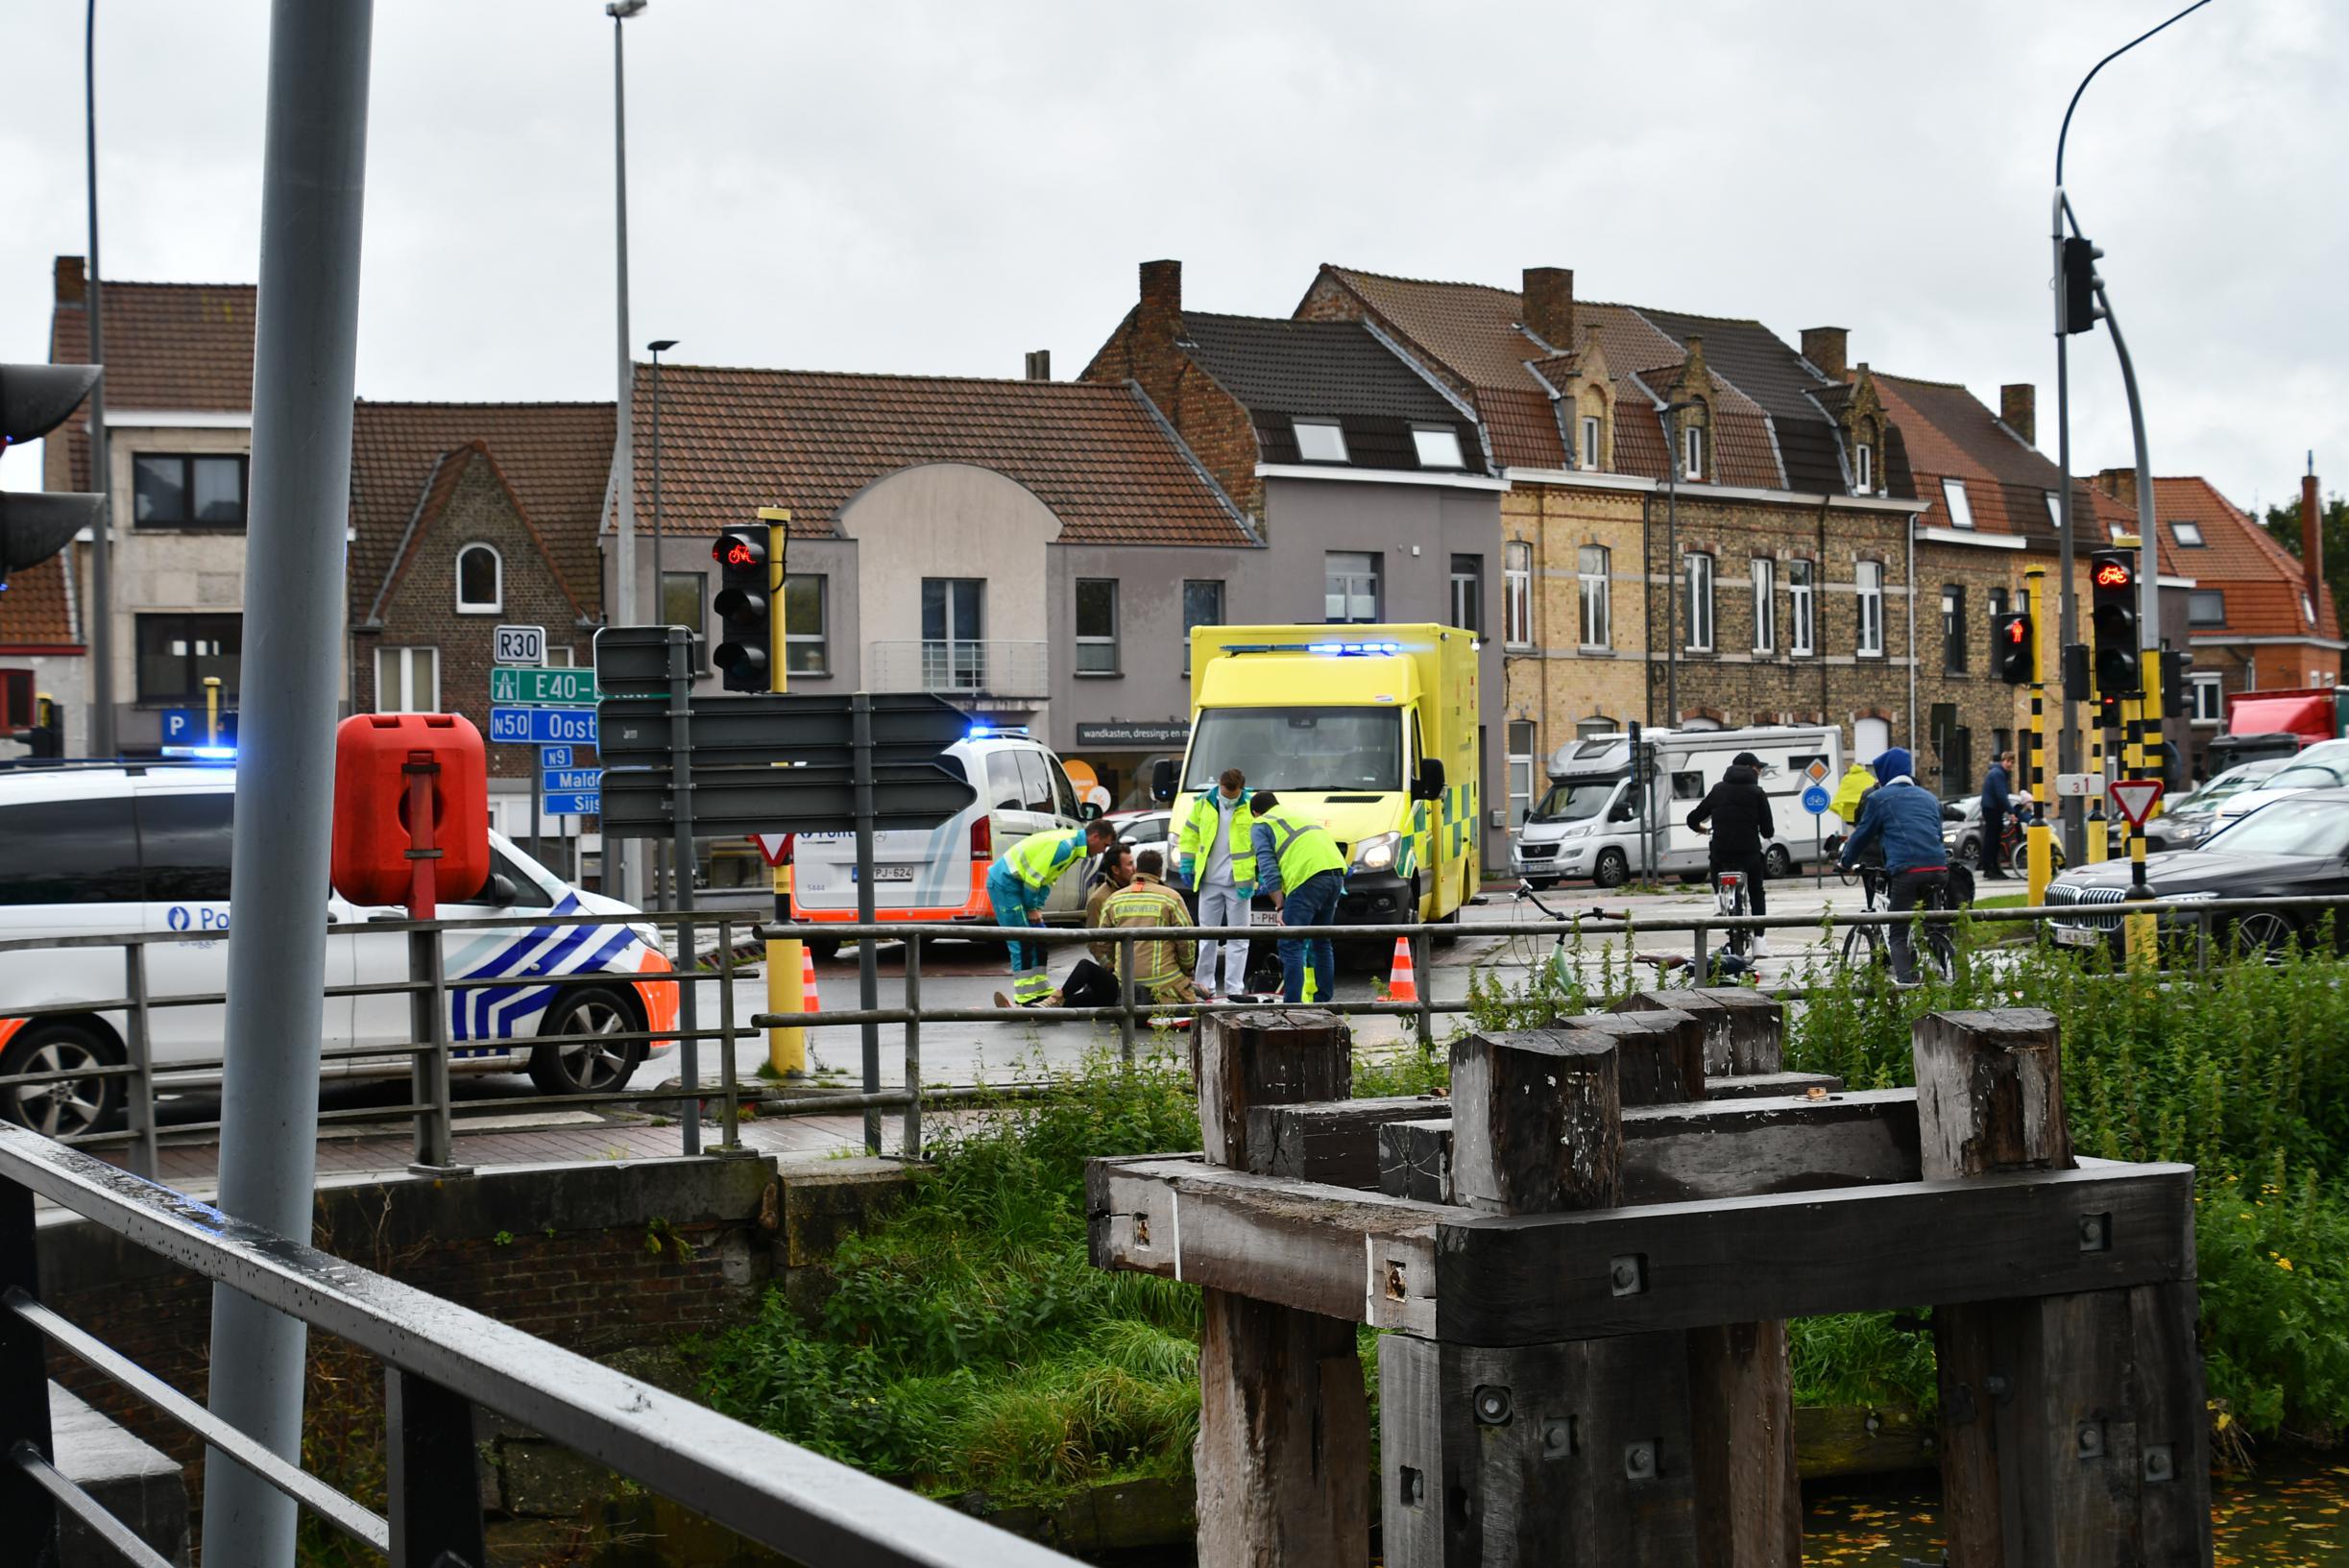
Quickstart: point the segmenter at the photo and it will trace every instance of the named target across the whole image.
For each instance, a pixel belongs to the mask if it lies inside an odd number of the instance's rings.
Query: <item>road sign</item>
[[[2073,772],[2057,774],[2055,794],[2059,797],[2072,797],[2091,798],[2105,793],[2105,780],[2102,774]]]
[[[599,698],[593,670],[569,667],[529,668],[499,665],[491,668],[490,696],[493,704],[517,704],[542,706],[593,706]]]
[[[548,792],[544,799],[544,812],[549,815],[599,815],[601,811],[600,795],[594,791],[575,791],[571,792]]]
[[[766,766],[690,766],[693,832],[701,837],[747,836],[759,832],[853,831],[856,806],[852,767],[844,762],[782,769]],[[960,774],[933,761],[877,763],[873,770],[874,825],[878,830],[932,828],[972,803],[977,795]],[[675,827],[675,783],[669,766],[605,768],[602,785],[605,832],[618,836],[666,837]]]
[[[597,739],[597,716],[594,711],[583,709],[508,707],[493,706],[490,712],[491,724],[488,739],[495,743],[565,743],[593,745]]]
[[[541,747],[541,767],[547,769],[569,769],[578,765],[574,760],[575,748],[569,745],[548,745]]]
[[[161,739],[164,744],[204,744],[208,738],[205,712],[200,710],[165,710],[161,714]]]
[[[1814,815],[1824,814],[1828,808],[1830,799],[1829,792],[1821,784],[1814,783],[1804,790],[1801,797],[1801,804],[1805,810]]]
[[[1828,777],[1829,770],[1824,759],[1814,757],[1804,769],[1804,775],[1813,787],[1825,784]],[[1811,809],[1825,810],[1824,807]]]
[[[542,626],[531,625],[499,624],[494,630],[494,664],[543,666],[546,662],[545,629]]]
[[[768,867],[780,867],[790,849],[795,834],[785,832],[755,832],[750,835],[759,848]]]
[[[2142,829],[2148,813],[2164,792],[2164,782],[2157,779],[2138,779],[2134,780],[2116,780],[2108,787],[2108,798],[2114,808],[2127,820],[2133,828]]]
[[[749,765],[838,761],[851,748],[853,733],[850,697],[832,693],[696,694],[690,700],[692,754],[694,762]],[[926,760],[967,735],[970,717],[938,695],[925,692],[870,693],[872,736],[877,762]],[[650,763],[668,755],[672,731],[667,697],[606,696],[599,705],[601,750],[606,761]]]
[[[599,786],[601,768],[581,769],[544,769],[544,788],[550,792],[594,790]]]

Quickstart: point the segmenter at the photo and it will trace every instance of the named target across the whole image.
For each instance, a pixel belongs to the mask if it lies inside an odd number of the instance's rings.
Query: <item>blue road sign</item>
[[[543,787],[548,791],[594,791],[600,787],[601,770],[596,768],[577,769],[564,769],[550,768],[544,770]]]
[[[549,815],[600,815],[600,795],[598,791],[549,793],[544,797],[544,809]]]
[[[592,709],[528,708],[493,706],[490,712],[491,725],[488,739],[494,743],[563,743],[593,745],[597,737],[596,713]]]
[[[567,769],[574,767],[574,747],[568,745],[548,745],[542,747],[541,764],[545,769]]]
[[[1801,803],[1805,810],[1814,815],[1824,814],[1828,808],[1830,798],[1829,792],[1823,785],[1813,784],[1805,788],[1801,797]]]
[[[161,739],[164,744],[201,744],[207,740],[206,715],[203,710],[165,710],[161,714]]]

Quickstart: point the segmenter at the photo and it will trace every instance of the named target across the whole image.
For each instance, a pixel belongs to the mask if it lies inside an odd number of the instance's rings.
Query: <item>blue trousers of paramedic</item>
[[[1333,994],[1336,970],[1334,943],[1326,937],[1308,939],[1281,937],[1277,945],[1282,967],[1284,1001],[1295,1004],[1307,1001],[1306,982],[1309,971],[1313,977],[1314,1000],[1325,1000]],[[1320,926],[1334,923],[1344,884],[1343,874],[1331,869],[1317,874],[1285,892],[1280,917],[1282,927]]]

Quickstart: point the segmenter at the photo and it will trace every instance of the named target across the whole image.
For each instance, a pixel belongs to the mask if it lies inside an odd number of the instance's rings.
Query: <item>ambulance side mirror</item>
[[[1418,801],[1434,801],[1441,798],[1446,786],[1445,769],[1441,760],[1430,758],[1422,760],[1418,774],[1412,790],[1412,799]]]
[[[1176,764],[1173,758],[1159,758],[1153,765],[1151,777],[1151,797],[1157,803],[1168,803],[1174,799],[1175,791]]]

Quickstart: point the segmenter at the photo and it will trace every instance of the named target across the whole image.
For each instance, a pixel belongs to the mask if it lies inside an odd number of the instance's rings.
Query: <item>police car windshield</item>
[[[1529,819],[1534,822],[1577,821],[1597,816],[1615,793],[1620,781],[1614,778],[1589,782],[1555,784],[1531,811]]]
[[[1212,788],[1223,770],[1236,766],[1246,774],[1248,789],[1386,792],[1401,788],[1402,758],[1401,712],[1397,709],[1308,707],[1216,708],[1202,712],[1195,727],[1185,788],[1194,792]]]

